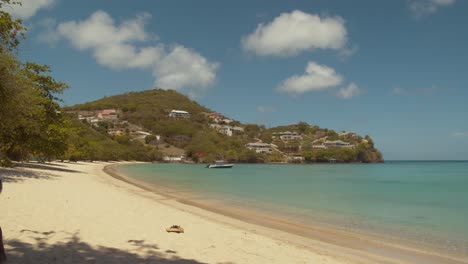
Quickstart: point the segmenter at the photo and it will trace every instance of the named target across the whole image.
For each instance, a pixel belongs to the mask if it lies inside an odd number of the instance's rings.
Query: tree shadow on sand
[[[20,264],[54,263],[100,263],[137,264],[141,263],[182,264],[200,264],[201,262],[191,259],[185,259],[178,257],[171,249],[171,253],[161,252],[157,245],[145,243],[145,240],[128,240],[127,242],[131,245],[131,249],[127,251],[115,248],[100,246],[93,246],[81,240],[78,233],[70,234],[68,238],[62,242],[52,243],[53,236],[57,234],[53,231],[47,232],[41,232],[29,230],[21,230],[35,240],[34,244],[27,243],[19,240],[9,240],[5,241],[7,249],[8,260],[7,264],[22,263]]]
[[[0,176],[3,182],[21,182],[25,180],[26,179],[36,179],[51,180],[55,179],[60,176],[51,174],[50,172],[44,171],[37,171],[27,170],[23,168],[0,168]]]
[[[15,167],[29,168],[34,169],[47,170],[65,172],[76,173],[80,173],[80,171],[63,168],[61,168],[65,166],[64,165],[48,163],[39,163],[28,162],[24,163],[15,163]]]

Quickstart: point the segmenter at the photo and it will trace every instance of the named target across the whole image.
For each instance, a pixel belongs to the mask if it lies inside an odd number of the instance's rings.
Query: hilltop
[[[133,145],[140,153],[151,152],[151,155],[143,155],[143,160],[152,160],[210,162],[221,158],[232,162],[382,162],[382,156],[369,136],[362,137],[352,132],[339,132],[303,122],[291,125],[268,128],[255,124],[244,124],[205,107],[175,91],[156,89],[141,92],[131,92],[63,108],[76,125],[77,119],[82,130],[86,127],[94,132],[87,133],[91,135],[97,131],[101,137],[105,137],[105,142],[115,142],[121,145]],[[75,159],[88,159],[89,157],[78,150],[79,155],[75,155]],[[80,145],[72,142],[74,150],[80,149]],[[106,148],[100,147],[98,143],[94,145],[106,153]],[[103,156],[119,157],[119,155],[107,155]]]

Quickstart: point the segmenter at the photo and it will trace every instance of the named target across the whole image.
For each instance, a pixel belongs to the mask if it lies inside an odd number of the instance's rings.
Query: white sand
[[[0,174],[4,180],[4,190],[0,197],[0,225],[3,231],[9,263],[186,263],[359,263],[371,260],[354,255],[351,251],[315,241],[301,241],[306,247],[291,242],[301,238],[278,231],[249,224],[176,202],[113,178],[103,172],[104,163],[81,163],[75,164],[55,163],[50,165],[35,165],[43,168],[30,168],[0,169]],[[185,234],[166,233],[165,228],[173,224],[178,224],[185,228]]]

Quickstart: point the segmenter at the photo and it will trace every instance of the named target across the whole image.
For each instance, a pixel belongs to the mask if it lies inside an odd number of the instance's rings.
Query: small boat
[[[233,164],[227,164],[223,162],[225,161],[216,161],[216,162],[212,164],[209,164],[205,167],[210,168],[231,168],[235,165]]]

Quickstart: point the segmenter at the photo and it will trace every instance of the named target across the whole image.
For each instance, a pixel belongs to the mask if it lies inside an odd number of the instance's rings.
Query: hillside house
[[[163,156],[163,161],[168,162],[180,162],[184,161],[185,157],[184,155],[165,155],[167,156]]]
[[[108,134],[114,136],[121,136],[125,134],[125,133],[124,129],[108,129]]]
[[[303,160],[305,160],[303,156],[299,154],[292,154],[294,155],[290,155],[287,157],[289,162],[296,163],[301,163],[305,161]]]
[[[326,149],[327,147],[325,145],[321,144],[319,145],[312,145],[312,148],[315,149]]]
[[[216,130],[220,133],[229,136],[233,136],[234,133],[240,133],[244,132],[244,129],[242,127],[225,125],[214,124],[210,124],[210,127]]]
[[[273,137],[275,138],[279,138],[278,137],[283,141],[288,141],[297,139],[298,140],[302,140],[302,136],[300,135],[296,132],[284,131],[286,132],[281,132],[273,133]]]
[[[216,123],[223,123],[228,124],[232,122],[233,122],[233,120],[225,117],[225,116],[219,113],[214,112],[212,113],[206,113],[206,116],[212,121]]]
[[[98,115],[100,118],[101,119],[107,121],[114,121],[118,120],[118,117],[117,110],[113,109],[104,109],[106,110],[102,110]]]
[[[347,148],[354,147],[354,145],[350,144],[352,143],[341,141],[342,140],[330,141],[327,140],[322,144],[328,148],[336,147],[340,148],[349,147]]]
[[[223,119],[225,118],[222,114],[215,112],[211,112],[213,113],[206,113],[206,116],[211,120],[217,123]]]
[[[173,110],[169,113],[169,117],[174,118],[188,118],[190,117],[190,113],[186,111],[180,110]]]
[[[270,153],[277,149],[277,146],[273,144],[264,143],[260,142],[256,142],[254,143],[250,143],[246,144],[246,147],[251,150],[253,150],[257,153]]]
[[[231,127],[227,126],[223,126],[217,130],[219,131],[217,132],[221,132],[220,133],[231,137],[233,134],[233,129],[232,131]]]
[[[349,136],[353,137],[357,136],[357,134],[353,132],[347,131],[342,131],[337,134],[340,136]]]

